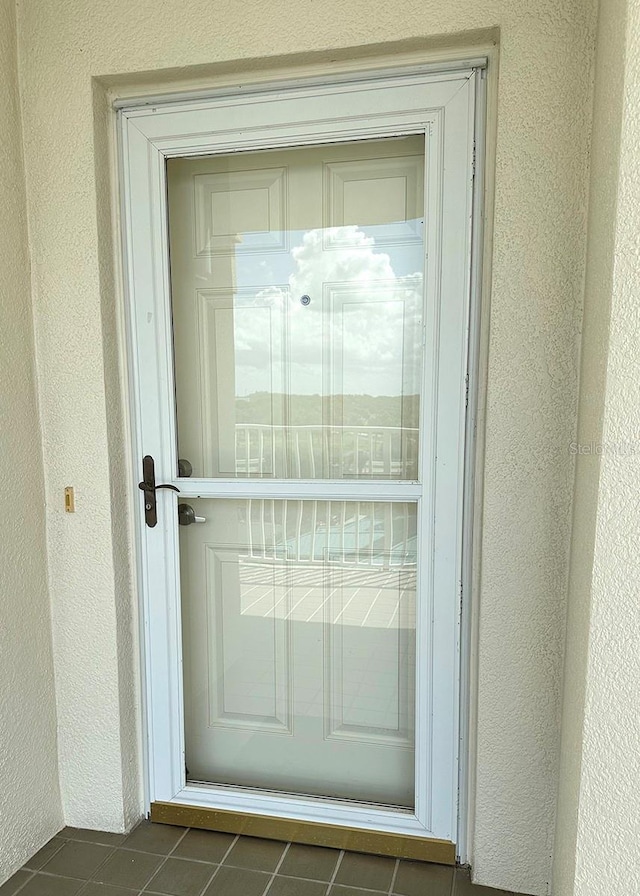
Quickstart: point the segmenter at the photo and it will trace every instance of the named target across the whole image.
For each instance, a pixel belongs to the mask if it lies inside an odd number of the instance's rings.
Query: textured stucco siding
[[[575,888],[558,889],[559,896],[608,896],[615,894],[640,895],[640,869],[637,861],[640,830],[640,569],[638,496],[640,491],[640,165],[640,1],[630,0],[619,9],[614,32],[626,23],[626,47],[619,39],[608,70],[620,71],[620,57],[624,62],[620,116],[610,124],[619,145],[619,154],[612,153],[609,158],[619,160],[617,175],[617,209],[611,232],[613,237],[612,272],[608,289],[599,299],[610,308],[598,498],[593,554],[588,643],[579,792],[575,807]]]
[[[40,394],[46,468],[47,520],[60,726],[60,762],[67,823],[122,829],[140,808],[135,747],[135,695],[129,662],[132,603],[126,561],[126,497],[118,487],[127,470],[114,435],[121,425],[116,316],[104,248],[108,240],[108,179],[99,160],[104,151],[94,123],[95,76],[124,90],[144,71],[148,84],[196,74],[218,64],[261,71],[270,57],[295,53],[301,65],[307,54],[320,53],[331,69],[332,54],[344,48],[441,37],[454,43],[457,34],[500,27],[500,52],[495,159],[494,245],[487,389],[482,562],[479,602],[478,691],[472,857],[478,881],[528,893],[547,893],[550,872],[558,774],[560,696],[573,472],[569,444],[575,437],[578,349],[585,251],[586,195],[595,4],[581,0],[425,0],[375,4],[362,0],[256,2],[247,10],[212,0],[106,1],[64,0],[51,4],[22,0],[19,5],[22,90]],[[64,516],[59,497],[69,482],[77,487],[77,514]]]
[[[602,494],[600,488],[600,454],[591,449],[602,444],[610,313],[614,265],[621,129],[625,72],[626,46],[627,0],[608,0],[599,9],[590,177],[588,245],[581,356],[579,414],[576,448],[588,452],[577,454],[565,658],[561,761],[553,881],[553,896],[571,896],[574,892],[577,864],[579,860],[578,825],[581,793],[585,703],[596,524]]]
[[[3,213],[0,234],[0,504],[2,511],[0,518],[0,884],[63,825],[58,779],[55,698],[45,546],[45,513],[43,467],[36,399],[24,181],[17,82],[14,0],[0,0],[0,207]]]

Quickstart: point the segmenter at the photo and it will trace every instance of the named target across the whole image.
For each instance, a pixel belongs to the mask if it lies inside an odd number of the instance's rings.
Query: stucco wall
[[[602,896],[619,893],[640,894],[640,875],[638,865],[638,833],[640,829],[640,749],[640,614],[638,608],[640,574],[638,494],[640,487],[640,302],[640,276],[638,266],[640,251],[640,102],[640,1],[630,0],[602,6],[600,78],[612,104],[608,108],[596,106],[594,115],[602,114],[603,120],[594,133],[594,149],[604,156],[603,179],[617,203],[614,219],[610,218],[611,200],[592,207],[591,218],[603,215],[609,231],[602,234],[611,250],[611,261],[603,260],[601,290],[587,299],[604,310],[586,311],[594,320],[599,316],[602,336],[606,341],[606,326],[601,326],[605,314],[608,318],[608,351],[592,344],[583,364],[597,373],[605,365],[601,439],[602,448],[592,544],[591,576],[573,575],[572,597],[582,603],[581,618],[587,619],[588,641],[580,675],[583,681],[584,709],[580,735],[571,736],[572,741],[582,740],[581,763],[570,773],[575,782],[571,799],[561,790],[562,817],[570,818],[573,830],[572,842],[559,846],[559,857],[565,850],[570,862],[558,865],[555,876],[558,896]],[[588,392],[589,375],[582,402],[585,406],[599,393]],[[598,440],[597,414],[593,433],[585,427],[585,437]],[[565,832],[558,826],[559,842]]]
[[[0,0],[0,206],[3,218],[0,234],[0,500],[0,519],[0,883],[63,826],[58,780],[55,699],[45,545],[45,516],[43,470],[35,387],[33,342],[24,183],[17,81],[14,0]]]
[[[578,856],[577,845],[582,778],[585,696],[591,615],[591,594],[596,526],[600,499],[600,455],[595,449],[602,444],[611,300],[614,266],[621,130],[626,50],[627,0],[610,0],[599,9],[590,176],[588,250],[583,318],[578,432],[575,445],[576,455],[576,472],[565,659],[561,762],[553,882],[554,896],[573,895]]]
[[[550,873],[558,766],[560,688],[573,463],[567,447],[574,437],[577,352],[584,262],[586,177],[594,26],[594,4],[580,0],[449,0],[398,0],[392,4],[334,0],[319,5],[291,0],[252,3],[248,22],[237,6],[204,0],[106,1],[66,0],[51,4],[20,0],[19,16],[29,211],[33,254],[39,381],[47,471],[48,527],[61,737],[60,758],[67,822],[120,829],[137,810],[131,704],[134,700],[126,649],[118,648],[117,631],[127,640],[130,608],[120,539],[127,503],[115,486],[126,470],[121,456],[107,453],[108,436],[120,426],[113,299],[98,251],[98,232],[108,240],[104,216],[106,181],[94,158],[93,76],[118,90],[130,89],[141,71],[148,83],[199,75],[203,81],[221,71],[264,70],[270,57],[295,53],[298,66],[307,58],[328,68],[339,49],[412,40],[414,48],[437,35],[441,45],[458,33],[500,27],[494,245],[486,425],[486,454],[479,632],[477,757],[472,858],[479,881],[529,893],[546,893]],[[68,482],[77,485],[77,514],[67,517],[60,511],[60,491]]]

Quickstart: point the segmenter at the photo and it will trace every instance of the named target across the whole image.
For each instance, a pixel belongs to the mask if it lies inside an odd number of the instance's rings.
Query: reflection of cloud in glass
[[[236,395],[241,396],[269,389],[307,395],[335,393],[396,396],[415,393],[419,367],[420,327],[423,278],[421,272],[396,277],[389,254],[375,250],[375,241],[355,225],[330,229],[331,243],[343,246],[323,251],[323,230],[317,229],[301,234],[299,244],[291,252],[295,267],[288,279],[288,289],[274,285],[257,290],[254,299],[243,302],[243,307],[270,307],[271,328],[266,332],[264,314],[239,314],[235,316]],[[415,268],[422,266],[422,249],[418,244],[415,251]],[[311,303],[305,307],[299,302],[302,295],[310,295]],[[269,383],[265,373],[272,370]]]

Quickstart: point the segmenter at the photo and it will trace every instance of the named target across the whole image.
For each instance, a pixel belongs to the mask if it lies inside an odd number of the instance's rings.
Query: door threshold
[[[355,828],[346,826],[286,819],[277,817],[158,801],[151,803],[151,822],[203,829],[277,840],[422,861],[452,866],[456,864],[456,847],[454,843],[446,840]]]

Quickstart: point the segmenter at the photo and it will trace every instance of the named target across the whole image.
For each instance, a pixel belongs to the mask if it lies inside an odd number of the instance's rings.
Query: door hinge
[[[467,373],[465,377],[465,408],[468,408],[469,400],[469,374]]]
[[[475,137],[473,141],[472,156],[472,180],[474,180],[476,176],[476,142]]]

